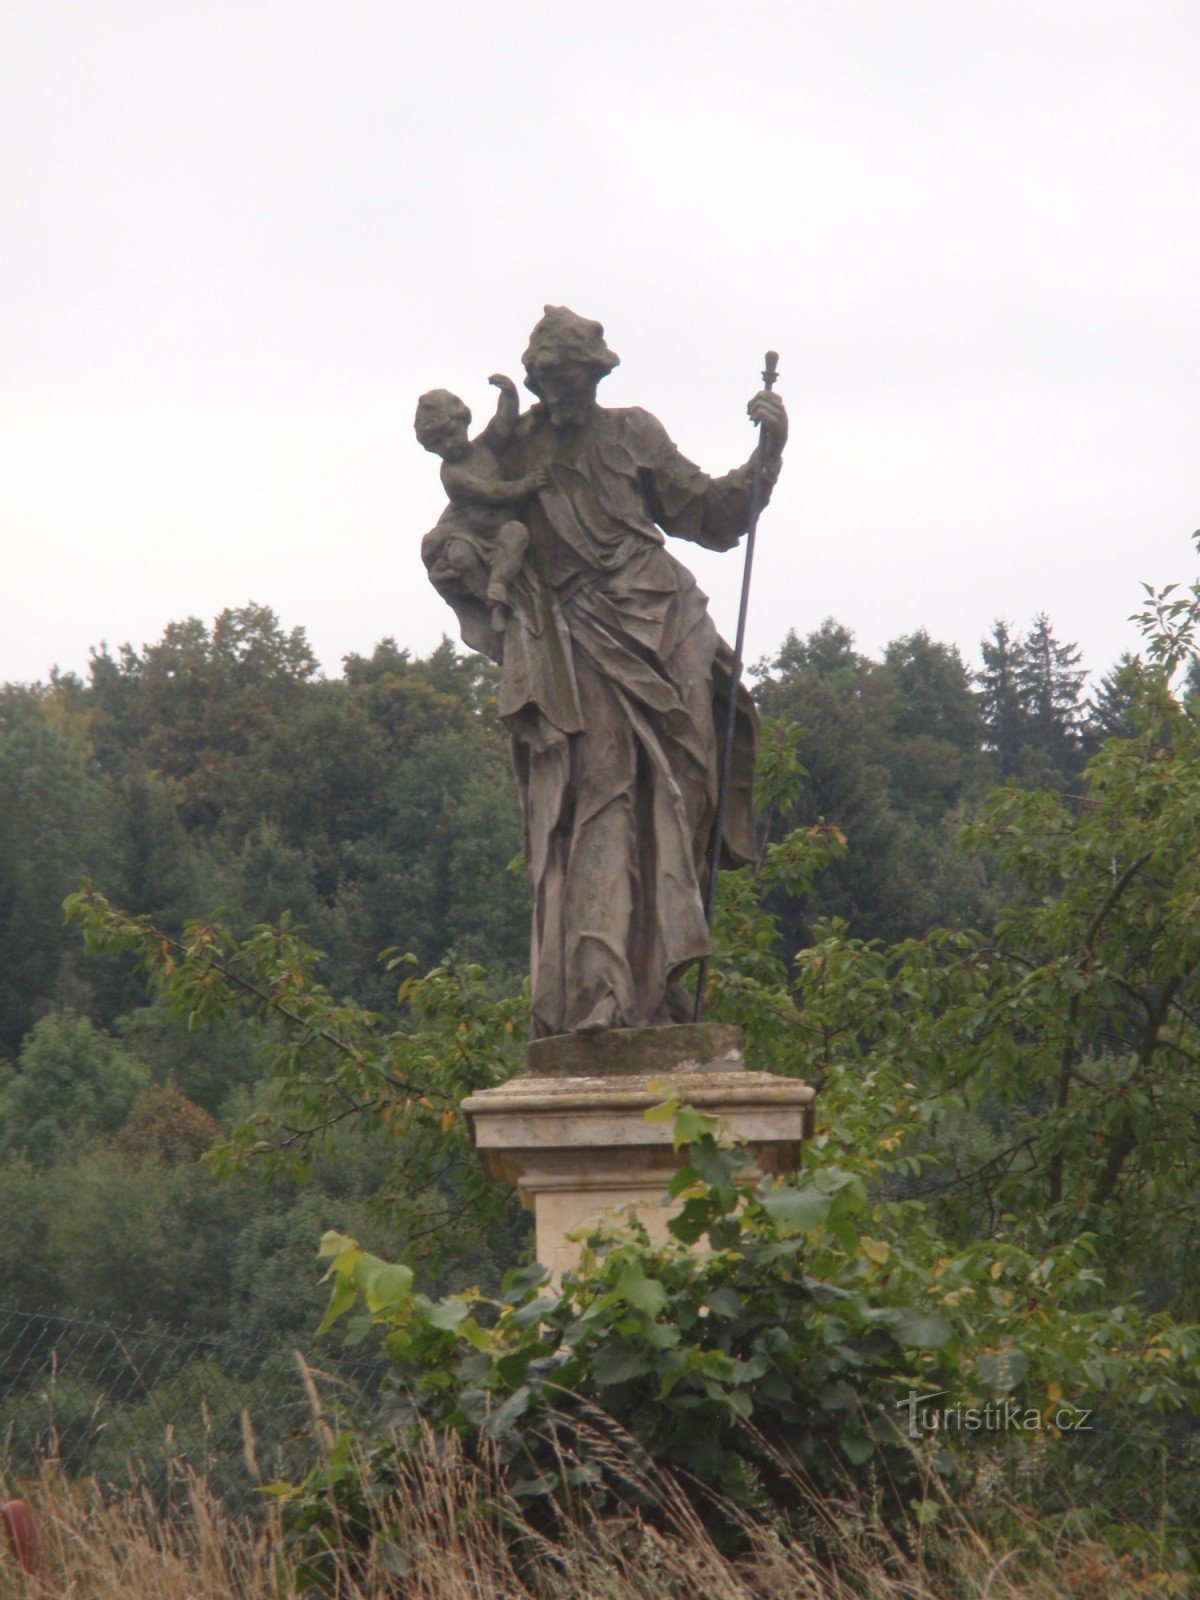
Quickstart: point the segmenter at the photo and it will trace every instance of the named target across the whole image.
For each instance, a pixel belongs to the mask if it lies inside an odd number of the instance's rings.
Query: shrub
[[[471,1291],[435,1302],[414,1290],[412,1272],[361,1251],[354,1240],[331,1232],[322,1243],[333,1287],[324,1329],[357,1306],[349,1337],[382,1327],[395,1375],[374,1440],[344,1440],[302,1484],[279,1487],[287,1525],[309,1549],[352,1528],[368,1543],[386,1529],[386,1505],[411,1455],[430,1436],[452,1436],[472,1460],[492,1452],[523,1515],[550,1526],[584,1501],[596,1512],[631,1505],[650,1515],[644,1483],[629,1474],[630,1452],[681,1482],[712,1533],[730,1539],[745,1515],[787,1519],[801,1513],[805,1492],[837,1497],[853,1470],[892,1526],[937,1515],[931,1480],[969,1477],[968,1452],[944,1437],[909,1438],[916,1396],[936,1397],[939,1411],[1009,1401],[1026,1425],[996,1447],[1020,1453],[1033,1435],[1049,1449],[1104,1395],[1108,1404],[1178,1412],[1196,1403],[1200,1350],[1195,1331],[1142,1318],[1133,1308],[1089,1308],[1096,1286],[1083,1240],[1036,1261],[1016,1244],[991,1241],[948,1255],[913,1202],[870,1208],[862,1180],[850,1170],[817,1163],[796,1180],[753,1184],[739,1179],[746,1155],[716,1142],[712,1120],[679,1108],[676,1140],[691,1142],[671,1189],[682,1205],[666,1245],[654,1246],[638,1224],[596,1232],[558,1290],[539,1265],[511,1271],[495,1300]]]

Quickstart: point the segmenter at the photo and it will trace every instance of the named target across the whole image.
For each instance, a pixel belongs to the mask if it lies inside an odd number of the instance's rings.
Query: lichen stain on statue
[[[499,712],[511,735],[523,817],[532,900],[532,1037],[655,1027],[692,1020],[692,999],[682,980],[710,949],[703,899],[731,680],[732,652],[718,636],[695,578],[665,546],[664,533],[719,551],[736,547],[751,515],[753,461],[712,479],[680,453],[657,420],[640,408],[607,409],[596,402],[598,384],[618,363],[599,324],[561,307],[547,307],[524,352],[525,383],[537,402],[522,414],[513,381],[493,374],[500,395],[494,419],[472,439],[469,408],[445,389],[422,395],[415,420],[419,442],[441,458],[448,506],[421,546],[431,582],[456,612],[464,642],[500,663]],[[747,691],[739,689],[722,863],[736,866],[754,857],[752,803],[755,715]],[[777,395],[763,393],[750,401],[750,417],[761,425],[763,485],[767,495],[778,474],[787,420]]]

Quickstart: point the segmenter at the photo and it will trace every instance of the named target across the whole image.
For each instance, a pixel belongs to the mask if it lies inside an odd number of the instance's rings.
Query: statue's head
[[[575,426],[585,421],[592,407],[599,381],[619,363],[619,357],[607,347],[601,323],[581,317],[566,307],[546,306],[543,317],[537,322],[522,360],[526,371],[525,386],[542,401],[554,427]]]
[[[425,449],[446,459],[459,460],[466,455],[469,446],[468,429],[471,419],[471,411],[459,397],[444,389],[435,389],[419,396],[414,423],[414,428],[418,441]]]

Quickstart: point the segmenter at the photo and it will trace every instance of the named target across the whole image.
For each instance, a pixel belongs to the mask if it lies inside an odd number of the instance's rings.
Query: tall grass
[[[431,1440],[402,1473],[386,1507],[389,1533],[356,1549],[356,1530],[335,1541],[325,1568],[325,1593],[343,1600],[906,1600],[1162,1600],[1192,1594],[1186,1579],[1144,1568],[1078,1538],[1047,1535],[1030,1509],[1008,1506],[1012,1531],[1002,1544],[983,1535],[963,1510],[943,1504],[934,1526],[907,1539],[891,1534],[861,1501],[810,1501],[806,1509],[828,1555],[819,1561],[802,1526],[741,1517],[742,1540],[736,1557],[717,1547],[676,1481],[634,1459],[620,1464],[632,1488],[653,1494],[654,1513],[589,1514],[582,1504],[548,1530],[533,1526],[506,1493],[493,1463],[469,1464],[453,1440]],[[225,1515],[199,1479],[190,1480],[182,1512],[165,1519],[145,1492],[107,1496],[94,1484],[69,1484],[51,1468],[35,1483],[3,1483],[4,1495],[22,1494],[35,1505],[55,1592],[65,1600],[290,1600],[305,1592],[273,1510],[257,1524]],[[40,1591],[0,1554],[0,1600],[31,1600]]]

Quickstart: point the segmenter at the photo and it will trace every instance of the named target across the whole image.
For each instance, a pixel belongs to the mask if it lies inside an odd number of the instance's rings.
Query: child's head
[[[471,411],[460,398],[445,389],[436,389],[421,395],[418,402],[414,423],[415,432],[419,443],[427,450],[449,460],[460,460],[467,453],[469,442],[467,430],[471,419]]]

